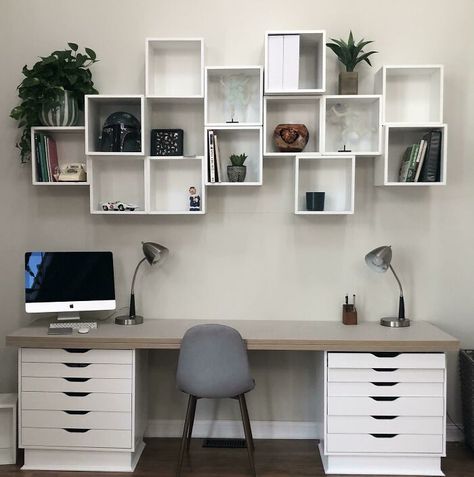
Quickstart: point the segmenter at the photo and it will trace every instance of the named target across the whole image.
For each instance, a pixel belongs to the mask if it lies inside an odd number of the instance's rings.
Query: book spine
[[[36,174],[36,178],[35,176],[36,181],[41,182],[42,182],[41,164],[40,149],[40,137],[38,133],[35,133],[34,138],[35,148],[35,152]]]
[[[419,181],[419,178],[426,154],[427,145],[427,141],[424,139],[422,139],[420,148],[419,159],[417,166],[415,177],[414,181],[417,182]]]
[[[58,181],[59,173],[59,167],[56,141],[51,136],[49,139],[49,155],[50,163],[51,177],[51,181],[57,182]]]
[[[408,146],[410,147],[407,147],[403,155],[401,162],[399,176],[399,182],[405,182],[407,177],[408,169],[413,146]]]
[[[220,161],[220,157],[218,143],[218,138],[217,134],[214,133],[214,150],[216,170],[216,181],[218,182],[222,182],[222,173]]]
[[[434,130],[427,134],[425,137],[428,143],[426,155],[421,172],[420,177],[420,182],[439,182],[440,178],[441,143],[442,139],[441,131]]]
[[[216,183],[215,168],[215,164],[214,143],[214,133],[212,130],[208,132],[209,136],[208,140],[209,146],[209,167],[210,177],[209,181],[212,183]]]
[[[413,147],[411,156],[410,157],[409,167],[408,168],[406,182],[413,182],[415,177],[417,160],[420,146],[419,144],[415,144]]]
[[[47,174],[48,182],[52,182],[52,174],[50,160],[50,153],[49,149],[50,145],[50,140],[49,136],[45,136],[45,152],[46,162]]]
[[[46,159],[45,142],[45,138],[44,134],[40,134],[40,139],[39,143],[40,147],[40,151],[41,171],[41,181],[43,182],[47,182],[47,172]]]

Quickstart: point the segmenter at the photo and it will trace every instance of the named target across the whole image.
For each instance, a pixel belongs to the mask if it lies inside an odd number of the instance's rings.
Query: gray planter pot
[[[339,75],[339,95],[354,95],[358,94],[358,72],[341,72]]]
[[[243,182],[245,181],[246,173],[246,166],[236,166],[231,165],[227,166],[227,173],[229,181],[230,182]]]
[[[64,91],[64,94],[58,96],[56,104],[51,107],[44,105],[40,113],[40,121],[45,126],[73,126],[78,124],[79,112],[77,100],[73,97],[69,91]]]

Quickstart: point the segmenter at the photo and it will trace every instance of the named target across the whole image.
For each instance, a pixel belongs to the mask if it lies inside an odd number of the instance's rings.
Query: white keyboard
[[[70,328],[74,330],[83,329],[85,328],[90,329],[97,329],[97,322],[85,322],[79,321],[77,322],[56,322],[50,323],[49,328],[55,328],[53,329],[64,328]]]

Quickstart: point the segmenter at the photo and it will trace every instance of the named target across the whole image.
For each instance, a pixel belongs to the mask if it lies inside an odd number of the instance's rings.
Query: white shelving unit
[[[302,152],[312,154],[321,152],[321,144],[323,120],[321,102],[321,96],[266,96],[264,99],[264,134],[263,138],[264,150],[264,156],[269,157],[273,157],[288,156],[293,157],[301,153],[287,152],[280,152],[275,145],[273,138],[275,127],[280,124],[293,124],[297,123],[304,124],[308,130],[309,134],[308,142],[305,148]]]
[[[355,155],[339,156],[325,156],[319,155],[307,156],[298,155],[295,159],[295,196],[294,213],[300,215],[333,215],[354,214],[355,169]],[[325,192],[325,206],[323,211],[307,211],[306,206],[306,192]]]
[[[86,168],[86,157],[84,153],[84,126],[64,127],[51,127],[42,126],[31,128],[31,154],[32,176],[32,184],[42,186],[80,186],[89,185],[89,180],[82,182],[43,182],[38,180],[37,160],[35,144],[34,138],[36,133],[42,133],[51,137],[55,141],[57,146],[58,162],[60,168],[73,163],[82,163]]]
[[[269,63],[269,36],[282,35],[299,35],[300,40],[299,45],[299,80],[297,89],[270,89],[268,82],[268,74],[265,78],[265,95],[281,94],[285,95],[292,94],[321,94],[325,92],[326,88],[326,32],[323,30],[294,30],[292,31],[268,31],[265,35],[265,70],[268,71]]]
[[[322,97],[322,106],[324,118],[322,122],[323,132],[323,151],[328,154],[335,155],[342,155],[353,154],[357,156],[377,156],[381,154],[382,127],[382,96],[378,95],[330,95]],[[344,152],[344,145],[348,151]]]
[[[0,394],[0,465],[10,465],[16,463],[17,445],[17,402],[18,398],[17,394]]]

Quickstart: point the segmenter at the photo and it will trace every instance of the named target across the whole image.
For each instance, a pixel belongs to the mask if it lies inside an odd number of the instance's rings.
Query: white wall
[[[375,0],[301,0],[295,3],[279,0],[202,1],[44,0],[3,0],[0,21],[0,147],[1,153],[0,196],[1,336],[30,321],[23,311],[23,252],[32,249],[112,249],[115,256],[119,304],[126,304],[130,276],[140,255],[140,240],[152,240],[168,245],[172,256],[161,270],[143,270],[138,285],[138,306],[148,318],[222,318],[308,320],[339,320],[341,300],[346,292],[358,294],[360,320],[373,320],[396,311],[398,290],[392,277],[372,273],[362,261],[366,251],[385,243],[393,245],[394,261],[406,289],[408,317],[429,320],[461,339],[463,347],[474,347],[474,300],[472,270],[474,259],[474,191],[473,187],[474,73],[473,49],[474,3],[470,0],[400,0],[396,2]],[[356,215],[345,217],[296,217],[293,213],[293,165],[289,159],[270,159],[265,162],[263,188],[212,188],[208,190],[208,215],[197,217],[119,217],[89,216],[87,190],[31,187],[30,165],[21,166],[14,146],[17,130],[8,113],[17,102],[16,91],[22,66],[72,41],[95,49],[101,61],[92,70],[100,93],[144,93],[144,39],[148,36],[204,36],[207,65],[263,64],[264,31],[270,29],[319,29],[326,29],[329,37],[345,37],[351,27],[355,35],[375,40],[374,69],[362,64],[360,93],[373,93],[373,74],[383,63],[445,63],[445,118],[450,127],[448,185],[444,188],[373,188],[373,159],[357,159]],[[252,353],[251,362],[259,385],[249,398],[253,418],[264,420],[311,420],[314,413],[308,399],[314,392],[314,357],[309,353]],[[180,419],[185,408],[174,387],[175,352],[154,352],[151,376],[154,383],[151,417]],[[16,388],[16,355],[13,349],[0,348],[0,392]],[[456,360],[451,356],[449,411],[458,418]],[[338,68],[333,54],[328,52],[328,93],[335,93]],[[223,417],[237,417],[236,409],[207,404],[207,412]]]

